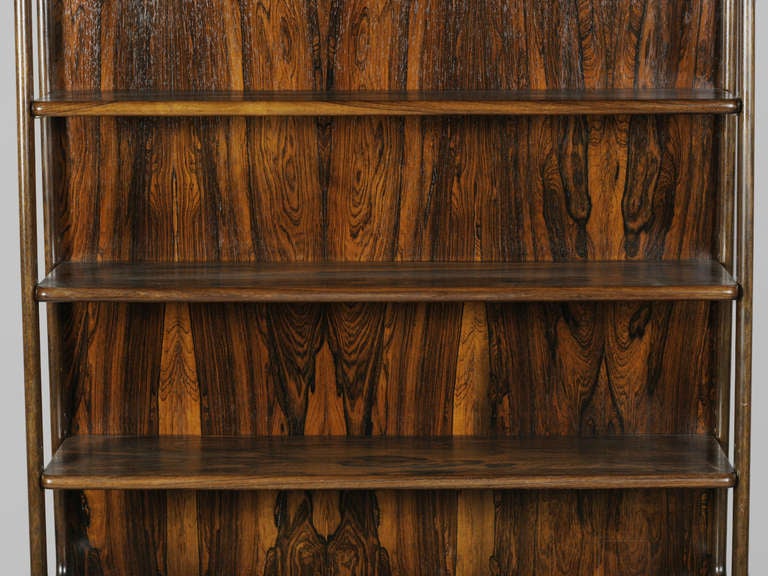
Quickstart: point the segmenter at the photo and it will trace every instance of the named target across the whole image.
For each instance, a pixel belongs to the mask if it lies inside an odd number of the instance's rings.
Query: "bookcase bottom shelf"
[[[643,436],[600,438],[564,438],[498,439],[463,437],[448,439],[406,438],[335,438],[313,437],[272,438],[171,437],[149,438],[94,436],[78,436],[66,439],[43,474],[43,486],[53,489],[204,489],[227,490],[272,489],[290,490],[313,489],[600,489],[653,488],[725,488],[735,485],[735,473],[718,443],[708,436]]]

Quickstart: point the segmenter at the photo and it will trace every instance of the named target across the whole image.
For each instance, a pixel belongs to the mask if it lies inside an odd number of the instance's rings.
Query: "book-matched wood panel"
[[[157,491],[65,492],[67,513],[82,522],[73,523],[67,562],[74,573],[119,576],[126,573],[146,574],[239,573],[273,576],[322,573],[345,574],[431,576],[478,568],[480,574],[507,575],[591,576],[603,570],[612,574],[711,574],[714,560],[708,549],[707,535],[712,522],[714,490],[678,490],[500,492],[488,491],[367,491],[283,492],[256,491],[236,492],[197,492],[192,517],[199,529],[195,555],[187,555],[186,571],[174,569],[168,559],[180,552],[163,528],[175,518],[168,512],[168,501],[178,493]],[[463,532],[454,528],[457,515],[474,513],[491,527],[485,534],[477,524]]]
[[[65,428],[71,434],[182,434],[266,436],[283,434],[421,436],[469,435],[556,436],[623,434],[705,434],[713,431],[715,403],[712,350],[707,334],[717,303],[626,303],[494,304],[251,304],[61,304],[55,308],[65,336],[62,397],[67,403]]]
[[[597,260],[672,260],[710,258],[716,246],[718,121],[712,116],[597,116],[526,117],[52,118],[50,239],[56,262],[198,263],[451,262],[575,262]],[[382,302],[322,305],[57,304],[53,307],[61,369],[53,375],[67,434],[171,435],[530,436],[713,433],[717,398],[712,343],[719,317],[709,303],[397,304]],[[720,2],[663,0],[567,2],[315,0],[292,2],[53,0],[49,57],[54,92],[147,92],[343,91],[713,89],[718,72]],[[382,575],[491,574],[711,573],[712,491],[582,493],[570,492],[66,492],[64,498],[68,574],[120,575],[359,573]]]
[[[70,171],[58,181],[55,224],[59,256],[74,261],[168,262],[479,261],[679,260],[711,255],[715,181],[700,159],[713,154],[713,118],[685,116],[503,119],[339,119],[326,123],[303,119],[94,119],[62,121]],[[104,366],[102,376],[72,365],[64,419],[76,415],[72,433],[158,434],[161,417],[143,409],[160,403],[161,389],[149,387],[165,350],[195,349],[194,357],[164,369],[173,383],[165,386],[200,413],[201,434],[491,434],[712,433],[714,415],[709,336],[717,323],[707,303],[472,305],[394,305],[383,303],[319,305],[189,306],[186,346],[166,344],[155,330],[167,320],[163,307],[83,304],[61,307],[80,343],[66,343],[64,355],[90,352],[88,362]],[[390,492],[344,502],[349,525],[378,517],[378,531],[352,532],[346,549],[385,548],[393,575],[448,573],[455,555],[471,570],[524,545],[508,536],[482,543],[468,526],[492,524],[484,533],[496,535],[497,516],[489,498],[460,492],[454,499],[437,492],[425,497]],[[325,536],[335,534],[340,505],[322,496],[289,492],[270,501],[226,501],[236,522],[270,526],[260,544],[276,558],[289,557],[311,541],[323,559]],[[89,541],[100,557],[120,557],[146,547],[147,532],[112,532],[107,518],[132,515],[131,498],[90,492],[84,497],[108,500],[106,524],[71,525],[69,542]],[[193,521],[193,512],[217,505],[222,496],[194,494],[168,496],[169,518],[155,549],[187,550],[211,529],[211,519]],[[630,505],[626,517],[643,516],[657,523],[686,499],[676,494],[662,500],[650,499],[651,509]],[[290,515],[307,509],[305,498],[319,499],[311,521],[301,519],[274,532],[275,504],[281,496]],[[222,547],[209,553],[221,572],[230,572],[238,560]],[[699,552],[667,563],[691,573],[707,554]],[[537,530],[549,533],[561,522],[549,507]],[[179,554],[168,573],[188,574],[190,554]],[[688,537],[670,532],[663,537],[677,551]],[[645,563],[645,555],[625,544],[621,555]],[[521,506],[512,494],[505,495],[513,510]],[[148,345],[139,354],[132,350],[139,339]],[[252,539],[234,546],[248,551]],[[283,564],[274,574],[291,573]]]
[[[59,146],[68,155],[55,184],[54,230],[59,259],[79,261],[193,262],[386,261],[487,261],[491,262],[700,258],[711,254],[714,246],[715,179],[705,159],[714,154],[716,121],[710,116],[492,119],[468,118],[408,120],[388,118],[338,119],[319,124],[309,119],[60,119]]]

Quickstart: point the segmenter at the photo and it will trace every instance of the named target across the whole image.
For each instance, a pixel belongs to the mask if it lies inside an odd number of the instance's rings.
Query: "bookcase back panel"
[[[514,0],[397,0],[325,0],[257,1],[212,0],[148,2],[144,0],[52,0],[51,57],[54,88],[76,90],[268,90],[495,89],[713,87],[718,69],[719,0],[548,1]]]
[[[449,575],[592,576],[596,574],[712,574],[709,534],[713,516],[713,491],[541,492],[534,491],[404,492],[76,492],[65,494],[68,513],[82,522],[68,525],[68,574],[110,576],[130,574],[161,574],[169,576],[189,576],[195,574],[243,574],[263,576],[304,575],[430,576]]]
[[[723,121],[709,115],[621,116],[287,118],[55,118],[48,121],[47,245],[55,261],[188,262],[464,261],[508,262],[711,258],[719,245],[723,203],[719,156]],[[53,419],[57,435],[160,435],[585,436],[714,433],[725,357],[717,351],[731,321],[718,305],[702,302],[539,304],[51,304]],[[48,45],[53,90],[157,92],[183,97],[194,92],[713,88],[719,76],[723,0],[455,0],[51,0]],[[106,576],[223,574],[416,576],[654,574],[712,574],[721,497],[712,490],[681,491],[544,491],[219,492],[67,491],[57,499],[59,550],[69,574]]]
[[[717,136],[721,122],[710,116],[622,116],[610,117],[463,118],[211,119],[56,119],[51,210],[56,253],[59,260],[284,262],[289,261],[539,261],[697,258],[712,255],[717,236]]]
[[[700,434],[713,432],[717,393],[709,331],[717,314],[717,305],[705,303],[640,303],[606,304],[478,304],[196,305],[178,304],[154,305],[78,304],[57,306],[57,320],[63,334],[61,398],[64,427],[70,434],[191,435],[385,435],[394,436],[503,435],[522,436],[634,434]]]

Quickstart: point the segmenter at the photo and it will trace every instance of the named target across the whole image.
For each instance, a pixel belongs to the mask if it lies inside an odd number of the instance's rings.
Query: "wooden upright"
[[[166,0],[36,0],[16,0],[23,292],[32,576],[46,575],[44,488],[55,493],[56,569],[67,576],[313,575],[440,576],[748,575],[753,200],[753,0]],[[44,344],[50,364],[51,463],[43,463],[40,351]],[[44,271],[38,271],[36,204],[44,209]],[[46,305],[49,341],[40,342],[39,310]],[[33,64],[32,31],[37,22],[39,63]],[[730,527],[734,555],[725,552]],[[34,118],[42,136],[36,151]]]

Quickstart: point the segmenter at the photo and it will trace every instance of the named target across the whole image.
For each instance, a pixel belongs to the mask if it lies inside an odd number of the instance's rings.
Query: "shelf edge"
[[[660,479],[653,476],[632,478],[628,480],[620,477],[610,481],[603,480],[599,477],[586,477],[562,480],[552,476],[532,477],[526,480],[484,479],[472,479],[461,481],[431,477],[420,480],[397,481],[393,480],[363,481],[352,478],[338,481],[313,481],[309,478],[295,481],[273,480],[234,481],[225,477],[214,476],[189,480],[155,478],[151,481],[144,478],[121,477],[119,481],[108,478],[98,478],[87,480],[52,478],[44,473],[41,478],[41,486],[48,490],[217,490],[230,491],[253,490],[467,490],[590,490],[689,489],[727,489],[736,486],[735,474],[705,479],[684,477]]]
[[[547,98],[544,91],[534,97],[517,97],[512,93],[508,99],[485,98],[480,93],[476,99],[451,97],[450,91],[444,99],[433,97],[419,99],[417,94],[411,97],[396,94],[392,97],[363,95],[357,98],[349,94],[335,98],[333,94],[291,98],[283,94],[279,99],[271,98],[269,94],[244,94],[240,100],[210,94],[206,97],[174,99],[170,96],[141,99],[141,95],[99,99],[95,96],[61,97],[52,96],[34,101],[31,106],[32,115],[39,118],[52,117],[122,116],[129,117],[164,116],[176,117],[195,116],[407,116],[480,115],[493,116],[594,115],[697,114],[739,114],[743,108],[741,99],[726,93],[710,98],[697,98],[683,95],[654,98],[642,93],[636,97],[611,98],[609,94],[605,96],[579,98],[578,93],[572,96]]]

